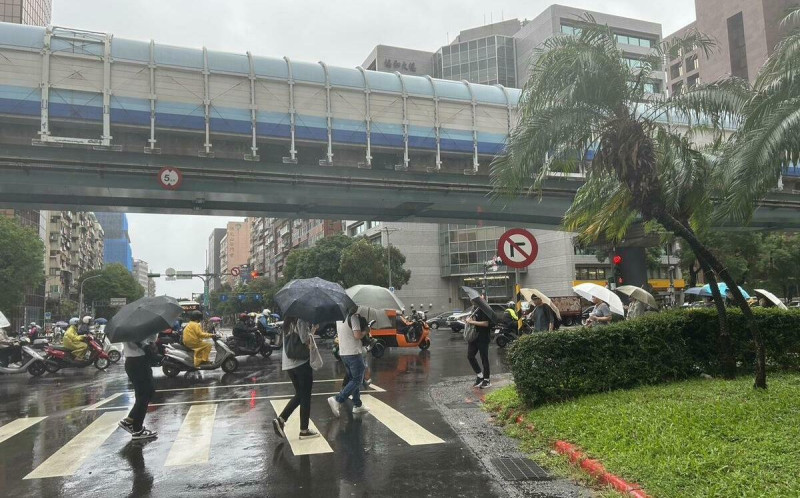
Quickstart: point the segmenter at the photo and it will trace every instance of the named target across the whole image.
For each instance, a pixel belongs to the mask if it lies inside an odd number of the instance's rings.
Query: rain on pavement
[[[64,370],[38,378],[10,374],[0,379],[0,496],[28,497],[121,496],[379,496],[491,496],[497,493],[480,462],[453,431],[433,405],[429,389],[445,378],[462,375],[467,388],[474,377],[466,360],[466,346],[460,335],[441,329],[434,333],[432,349],[390,348],[382,359],[370,359],[374,384],[363,401],[372,410],[364,416],[353,416],[347,408],[338,420],[332,414],[325,399],[340,389],[344,369],[330,354],[330,344],[319,343],[326,364],[315,375],[311,421],[323,437],[299,442],[292,427],[300,413],[296,411],[287,423],[287,442],[274,434],[270,421],[294,391],[286,374],[281,371],[278,353],[267,359],[239,357],[240,369],[232,374],[205,371],[202,379],[166,378],[155,368],[157,391],[145,421],[146,426],[159,432],[159,439],[136,443],[115,423],[125,415],[133,399],[121,361],[104,372],[92,368]],[[506,371],[496,348],[491,351],[493,374]]]

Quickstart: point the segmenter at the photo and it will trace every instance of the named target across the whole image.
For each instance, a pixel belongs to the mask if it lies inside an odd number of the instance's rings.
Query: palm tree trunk
[[[722,371],[723,378],[727,379],[731,379],[735,378],[736,370],[736,365],[730,333],[726,307],[718,287],[716,276],[710,266],[704,260],[697,259],[703,270],[708,284],[711,289],[713,298],[718,315],[719,330],[718,337],[718,347],[719,359]]]
[[[721,263],[697,237],[692,229],[679,221],[669,213],[662,209],[655,209],[651,211],[654,218],[666,228],[682,238],[690,245],[698,259],[704,260],[722,279],[727,285],[733,296],[734,300],[741,310],[752,336],[756,352],[756,362],[754,387],[763,389],[767,388],[766,379],[765,352],[763,339],[752,312],[731,275]]]

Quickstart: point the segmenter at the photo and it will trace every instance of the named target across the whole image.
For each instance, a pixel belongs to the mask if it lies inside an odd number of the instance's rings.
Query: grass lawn
[[[590,457],[599,459],[609,471],[631,482],[637,482],[655,498],[722,497],[800,497],[800,375],[774,374],[768,378],[769,389],[765,392],[752,389],[753,378],[741,378],[733,381],[699,380],[599,394],[527,411],[524,425],[533,424],[536,429],[533,433],[521,427],[509,427],[509,433],[525,440],[527,450],[543,455],[556,439],[562,439],[580,446]],[[510,385],[487,396],[487,408],[522,407],[514,388]]]

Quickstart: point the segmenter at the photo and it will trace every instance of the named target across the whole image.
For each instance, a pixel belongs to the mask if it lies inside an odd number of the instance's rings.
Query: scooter
[[[5,374],[14,374],[27,372],[33,376],[39,377],[46,371],[44,358],[25,341],[21,341],[6,348],[4,357],[0,359],[0,373]]]
[[[165,346],[165,355],[162,361],[162,371],[167,377],[174,378],[182,371],[193,372],[191,371],[213,370],[221,367],[224,372],[229,373],[236,371],[238,368],[238,362],[233,352],[219,337],[215,336],[213,340],[216,352],[215,361],[211,364],[199,367],[194,367],[194,351],[190,348],[178,343],[169,344]]]
[[[516,323],[506,324],[508,323],[498,323],[494,328],[493,335],[495,338],[495,342],[499,348],[504,348],[509,344],[516,340],[523,335],[531,333],[531,327],[524,321],[522,331],[518,331]]]
[[[265,359],[270,357],[273,352],[281,347],[279,343],[277,334],[269,338],[259,330],[254,333],[255,339],[255,344],[238,337],[232,336],[226,338],[225,343],[229,349],[231,349],[236,356],[254,356],[260,353]]]
[[[106,369],[110,363],[109,355],[105,351],[102,345],[90,333],[83,336],[87,342],[89,354],[83,359],[79,360],[74,358],[72,351],[62,346],[49,345],[45,347],[45,367],[48,372],[54,373],[63,368],[82,368],[93,364],[97,369],[102,370]]]
[[[97,332],[97,339],[102,345],[104,350],[108,355],[111,363],[118,363],[122,356],[121,352],[117,347],[112,344],[104,332]]]

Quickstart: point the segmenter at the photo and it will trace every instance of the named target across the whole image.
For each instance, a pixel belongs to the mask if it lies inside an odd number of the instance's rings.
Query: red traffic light
[[[252,271],[250,275],[254,279],[258,278],[260,275],[258,271]]]
[[[621,256],[619,255],[614,255],[612,260],[615,265],[617,265],[621,264],[623,260]]]

